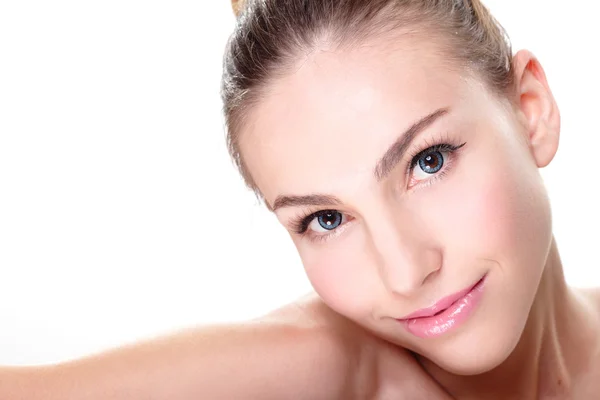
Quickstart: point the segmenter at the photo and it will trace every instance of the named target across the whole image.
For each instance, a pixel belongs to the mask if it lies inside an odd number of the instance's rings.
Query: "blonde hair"
[[[248,187],[261,197],[260,193],[244,163],[239,147],[239,129],[252,105],[259,100],[270,82],[289,71],[304,53],[313,49],[324,40],[335,46],[349,46],[376,36],[396,31],[418,28],[445,42],[448,59],[474,71],[489,89],[500,95],[509,95],[513,88],[512,51],[506,32],[479,0],[237,0],[231,0],[238,19],[236,29],[230,38],[225,52],[222,82],[222,95],[227,131],[227,143],[230,154]]]

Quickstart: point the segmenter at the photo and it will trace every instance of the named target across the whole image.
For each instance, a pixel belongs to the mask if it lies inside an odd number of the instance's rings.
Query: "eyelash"
[[[411,153],[409,158],[410,162],[406,166],[406,178],[410,177],[420,158],[425,154],[437,152],[445,152],[451,155],[464,146],[466,142],[459,144],[452,144],[450,138],[440,138],[438,142],[433,144],[425,142],[423,146]],[[327,209],[314,212],[306,212],[293,219],[292,224],[292,230],[297,234],[303,236],[307,235],[308,227],[313,220],[323,215],[335,210]],[[432,174],[432,178],[426,179],[427,183],[430,184],[444,177],[449,167],[453,161],[445,159],[443,168],[438,172]],[[329,239],[341,233],[339,228],[335,228],[326,234],[314,235],[309,235],[310,240],[316,242],[321,242]]]
[[[301,215],[294,219],[292,223],[292,230],[296,233],[300,235],[305,235],[311,222],[315,219],[333,210],[321,210],[319,211],[310,213],[305,213]],[[330,234],[320,235],[315,235],[310,238],[312,239],[323,239],[330,236],[339,229],[335,228],[337,229],[332,230]]]

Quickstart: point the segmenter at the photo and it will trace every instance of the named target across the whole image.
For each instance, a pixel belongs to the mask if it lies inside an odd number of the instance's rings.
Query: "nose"
[[[436,247],[432,237],[427,235],[427,228],[414,220],[410,221],[405,219],[401,221],[387,218],[388,222],[380,224],[371,229],[371,239],[377,263],[378,273],[387,290],[396,295],[407,297],[413,296],[426,283],[434,279],[438,275],[443,263],[443,257],[441,249]]]

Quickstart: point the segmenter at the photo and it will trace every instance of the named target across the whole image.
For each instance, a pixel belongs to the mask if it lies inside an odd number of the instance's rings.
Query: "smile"
[[[482,296],[486,275],[476,283],[456,293],[441,299],[432,306],[427,308],[421,309],[398,320],[405,325],[408,331],[416,336],[423,338],[437,337],[456,328],[466,321],[479,303]]]

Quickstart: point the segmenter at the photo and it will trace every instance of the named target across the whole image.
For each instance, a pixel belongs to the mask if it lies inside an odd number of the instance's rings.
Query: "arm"
[[[191,399],[326,399],[347,398],[344,393],[350,365],[347,353],[334,336],[318,327],[300,327],[279,322],[255,322],[244,324],[203,328],[132,345],[94,356],[54,366],[35,368],[0,368],[0,399],[57,400],[76,400]]]

